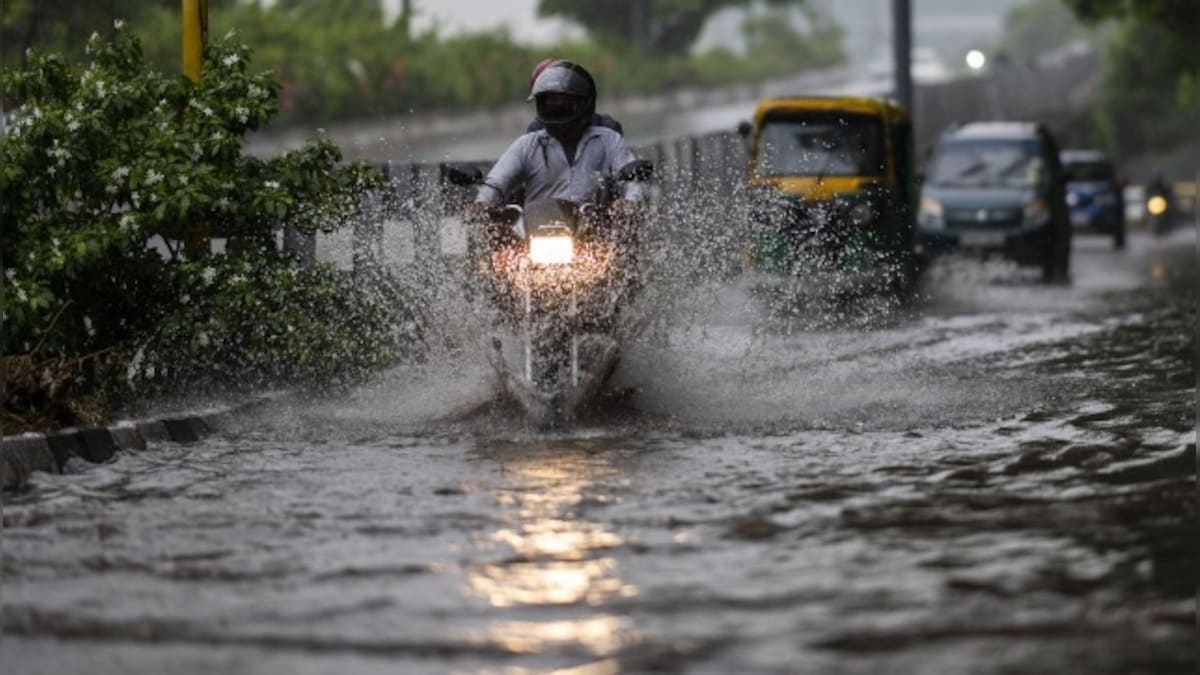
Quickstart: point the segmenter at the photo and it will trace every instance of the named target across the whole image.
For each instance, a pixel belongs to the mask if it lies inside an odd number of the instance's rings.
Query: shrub
[[[160,361],[199,358],[182,337],[191,323],[210,326],[213,336],[240,335],[239,351],[220,342],[222,350],[204,360],[213,381],[238,373],[213,365],[227,355],[262,381],[269,376],[307,381],[343,373],[360,374],[386,360],[388,308],[326,268],[298,269],[299,262],[275,252],[275,240],[286,225],[304,232],[329,231],[353,221],[365,191],[381,186],[379,173],[360,165],[342,165],[340,151],[329,142],[314,142],[281,157],[265,160],[241,155],[242,137],[265,123],[277,110],[278,85],[266,74],[248,74],[249,49],[227,37],[206,48],[204,77],[197,83],[148,68],[137,39],[117,24],[113,40],[91,38],[87,66],[72,65],[56,55],[29,54],[27,68],[4,74],[5,90],[22,104],[0,150],[0,260],[6,281],[0,309],[5,327],[0,342],[7,358],[23,354],[26,363],[76,363],[88,354],[142,354]],[[180,244],[202,229],[227,240],[232,257],[210,256],[206,246]],[[233,300],[233,293],[254,307],[274,307],[278,317],[262,311],[228,312],[222,302]],[[232,284],[234,266],[257,284]],[[297,336],[282,340],[277,327],[304,328]],[[336,292],[338,303],[318,301]],[[290,359],[296,368],[279,367]]]

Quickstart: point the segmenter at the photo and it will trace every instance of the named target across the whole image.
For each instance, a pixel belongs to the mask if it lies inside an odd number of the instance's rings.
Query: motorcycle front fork
[[[538,321],[545,321],[546,317],[535,316],[533,296],[531,283],[526,283],[524,292],[525,378],[530,383],[536,385],[534,373],[535,369],[534,363],[535,357],[541,359],[553,358],[551,354],[559,348],[559,344],[547,344],[544,327],[538,325]],[[566,319],[569,324],[569,361],[570,383],[573,387],[579,384],[579,338],[576,328],[578,321],[578,299],[576,289],[572,286]],[[539,350],[547,350],[552,353],[535,353],[534,341],[538,342]]]

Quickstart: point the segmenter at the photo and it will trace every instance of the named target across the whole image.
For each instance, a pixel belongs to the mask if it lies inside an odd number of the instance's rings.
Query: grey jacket
[[[582,203],[593,197],[603,175],[614,175],[635,158],[624,142],[622,135],[609,128],[594,126],[587,128],[577,145],[575,164],[568,163],[562,144],[543,130],[524,134],[512,143],[492,168],[478,192],[476,200],[497,207],[507,194],[524,185],[527,200],[555,198]],[[634,181],[620,184],[623,198],[638,201],[642,199],[643,187]]]

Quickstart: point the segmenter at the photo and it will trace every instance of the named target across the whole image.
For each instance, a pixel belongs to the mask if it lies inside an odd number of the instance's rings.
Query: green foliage
[[[748,0],[660,0],[652,3],[655,41],[634,40],[621,28],[611,35],[604,32],[605,23],[627,14],[624,10],[598,12],[603,21],[582,24],[594,32],[588,41],[536,48],[516,44],[503,30],[445,37],[435,30],[413,35],[403,15],[388,25],[376,0],[280,0],[272,4],[210,0],[210,36],[221,36],[234,29],[240,41],[255,46],[255,63],[270,70],[278,88],[278,124],[312,124],[436,110],[486,107],[520,101],[527,90],[527,76],[533,65],[548,55],[577,58],[601,79],[602,96],[650,94],[671,86],[720,84],[788,74],[841,59],[840,45],[823,39],[829,33],[816,30],[798,41],[786,36],[795,49],[770,49],[747,57],[715,53],[692,58],[687,52],[706,17],[723,6],[745,4]],[[41,4],[26,0],[13,0],[26,9],[13,13],[25,19],[5,21],[15,43],[45,45],[66,56],[81,54],[86,35],[95,30],[107,33],[115,11],[124,11],[130,25],[142,35],[147,60],[166,73],[181,71],[179,4],[150,0],[136,0],[128,3],[100,2],[73,14],[65,0]],[[39,26],[56,26],[61,38],[49,39],[45,30],[30,30],[27,20],[35,15]],[[580,12],[595,13],[614,3],[573,3]],[[20,65],[19,53],[0,52],[6,67]],[[772,0],[771,5],[808,7],[803,2]]]
[[[1096,39],[1096,34],[1086,29],[1072,11],[1059,0],[1032,0],[1011,9],[1005,16],[1005,33],[1000,43],[994,50],[993,60],[1024,61],[1033,62],[1038,56],[1079,38]]]
[[[1093,21],[1114,19],[1120,22],[1106,54],[1105,87],[1100,126],[1110,131],[1112,141],[1118,151],[1127,155],[1170,148],[1186,138],[1196,139],[1195,110],[1198,103],[1197,64],[1195,32],[1200,23],[1200,2],[1187,0],[1063,0],[1083,19]]]
[[[29,54],[27,68],[4,71],[4,90],[22,103],[0,149],[0,259],[6,278],[2,310],[5,330],[0,339],[5,356],[26,353],[39,360],[70,359],[101,351],[131,352],[164,325],[185,329],[206,319],[195,307],[219,315],[231,292],[249,294],[255,306],[273,307],[291,325],[304,328],[293,341],[244,342],[245,357],[237,361],[257,373],[311,379],[342,369],[351,376],[378,362],[390,341],[355,348],[346,341],[353,328],[374,339],[387,313],[323,269],[297,270],[297,262],[274,254],[275,238],[286,225],[305,232],[330,231],[351,221],[366,191],[381,185],[379,173],[360,165],[343,166],[336,146],[318,141],[280,157],[265,160],[241,155],[242,136],[264,124],[277,110],[278,85],[266,74],[248,74],[249,49],[228,39],[212,41],[205,53],[205,75],[198,84],[148,68],[137,39],[118,24],[112,41],[93,36],[87,46],[90,62],[80,67],[57,55]],[[254,285],[199,283],[235,263],[232,258],[210,258],[198,248],[184,253],[170,243],[186,238],[199,223],[226,239],[240,262],[254,261]],[[271,322],[270,314],[236,314],[218,319],[226,332],[265,330],[238,321]],[[180,343],[159,341],[153,355],[163,361],[180,357],[165,350]],[[335,297],[343,312],[339,322],[331,322],[325,297]],[[166,243],[167,255],[146,245],[151,240]],[[288,312],[278,307],[287,298],[300,303]],[[296,364],[291,371],[274,365],[268,358]],[[233,371],[210,368],[210,372],[233,376]]]

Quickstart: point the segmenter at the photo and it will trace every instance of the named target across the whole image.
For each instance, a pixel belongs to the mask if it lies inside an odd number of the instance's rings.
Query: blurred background
[[[270,69],[282,84],[281,112],[270,128],[252,139],[251,151],[267,153],[298,145],[303,138],[325,131],[353,158],[426,160],[493,157],[521,127],[530,68],[548,55],[578,59],[592,70],[601,84],[601,107],[619,111],[632,139],[643,142],[726,129],[748,114],[760,93],[886,93],[891,84],[889,0],[698,0],[687,2],[552,0],[210,0],[210,35],[217,40],[231,32],[254,49],[252,69]],[[1185,2],[1109,3],[1086,0],[914,0],[913,5],[913,74],[918,88],[1011,71],[1036,71],[1069,55],[1094,54],[1097,66],[1072,94],[1086,99],[1086,109],[1055,123],[1066,143],[1103,149],[1137,182],[1157,172],[1191,178],[1200,145],[1194,119],[1197,91],[1193,52],[1183,32],[1170,29],[1196,11]],[[146,55],[166,71],[179,70],[179,6],[173,0],[5,0],[1,58],[6,69],[24,61],[28,47],[82,58],[87,36],[112,30],[113,17],[123,17],[141,38]],[[682,90],[708,92],[704,117],[673,114],[696,107],[689,100],[659,105],[654,100]],[[482,110],[490,117],[469,117]]]

